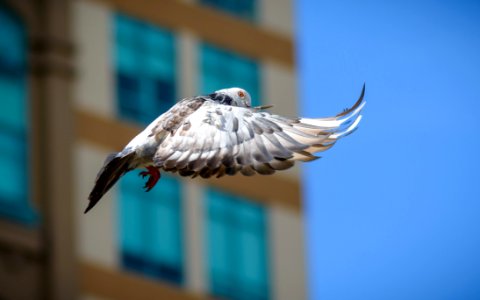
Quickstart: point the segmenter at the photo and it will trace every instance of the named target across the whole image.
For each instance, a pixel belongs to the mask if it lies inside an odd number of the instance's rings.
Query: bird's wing
[[[352,132],[357,126],[361,118],[360,112],[364,104],[362,90],[362,95],[352,108],[341,113],[334,117],[313,119],[303,118],[288,118],[266,112],[248,108],[223,105],[212,101],[206,101],[195,111],[182,120],[176,130],[169,133],[158,147],[153,159],[154,165],[173,172],[178,171],[180,175],[209,177],[215,175],[219,177],[226,174],[233,175],[239,172],[248,176],[256,173],[269,174],[292,167],[296,161],[309,161],[319,158],[312,153],[324,151],[330,148],[340,138]]]

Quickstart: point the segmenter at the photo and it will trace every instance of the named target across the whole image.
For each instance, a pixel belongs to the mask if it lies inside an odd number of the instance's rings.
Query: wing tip
[[[349,114],[357,109],[361,106],[363,106],[365,102],[364,99],[365,91],[366,87],[366,83],[364,81],[362,88],[361,93],[358,99],[352,107],[336,115],[336,117],[341,117]]]
[[[347,128],[336,133],[331,135],[330,138],[336,139],[336,140],[347,136],[349,135],[358,129],[360,121],[362,120],[363,116],[361,115],[357,115],[357,116],[355,119]]]
[[[88,204],[88,205],[84,211],[84,214],[88,213],[95,205],[96,203],[97,202],[93,201],[90,200]]]

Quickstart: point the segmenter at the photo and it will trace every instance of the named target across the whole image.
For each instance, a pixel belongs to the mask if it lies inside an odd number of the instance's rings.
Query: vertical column
[[[75,64],[77,72],[73,93],[75,108],[90,111],[108,118],[113,118],[115,111],[114,79],[112,75],[112,66],[115,43],[114,38],[113,17],[111,9],[102,3],[91,1],[79,0],[72,3],[73,36],[77,49],[75,57]],[[104,196],[100,205],[87,215],[83,214],[87,200],[88,194],[98,171],[105,158],[108,154],[108,150],[97,148],[92,145],[77,141],[74,152],[75,160],[75,199],[76,205],[74,209],[77,218],[76,231],[77,251],[81,260],[95,263],[104,266],[115,268],[119,263],[117,238],[118,210],[117,191],[115,187]]]
[[[119,262],[118,227],[119,219],[117,215],[119,211],[118,207],[118,191],[117,187],[113,187],[107,194],[103,196],[102,201],[92,211],[85,215],[83,212],[87,204],[88,195],[93,186],[93,183],[102,162],[108,154],[107,150],[101,149],[85,143],[77,142],[75,145],[76,148],[74,152],[75,158],[75,201],[74,214],[77,220],[75,230],[76,246],[78,258],[82,262],[88,262],[114,269],[118,266]]]
[[[291,0],[275,1],[277,0],[258,0],[259,9],[258,7],[260,20],[261,25],[269,30],[279,33],[285,36],[293,36],[294,31],[293,16],[293,1]]]
[[[262,72],[263,94],[265,104],[270,104],[274,106],[274,110],[276,114],[288,116],[298,116],[298,103],[296,75],[295,71],[288,67],[272,61],[262,61]],[[279,173],[275,176],[282,176],[296,180],[299,179],[301,164],[297,164],[292,168]]]
[[[114,59],[113,57],[115,44],[113,22],[113,17],[109,7],[97,2],[81,0],[72,2],[72,32],[76,47],[75,62],[75,66],[77,75],[73,89],[74,104],[83,110],[92,111],[97,114],[107,117],[113,117],[115,113],[114,79],[112,74]]]
[[[202,294],[206,291],[205,272],[204,260],[205,256],[203,252],[204,248],[203,240],[204,234],[204,211],[202,195],[204,190],[200,185],[194,182],[185,180],[182,184],[184,185],[183,204],[185,266],[186,282],[187,288],[193,292]],[[197,41],[195,37],[190,33],[186,31],[181,31],[177,36],[177,52],[179,56],[177,60],[178,63],[177,68],[177,86],[180,97],[189,97],[198,94],[198,64]]]
[[[184,234],[184,239],[186,262],[185,266],[186,278],[186,285],[190,291],[200,294],[204,294],[206,291],[206,280],[205,264],[204,243],[204,230],[205,232],[204,217],[205,213],[203,197],[202,198],[203,188],[195,182],[188,181],[184,183],[185,188],[183,208],[184,206],[184,219],[185,225]]]
[[[44,280],[46,290],[45,299],[75,299],[77,294],[76,277],[77,272],[74,251],[72,200],[72,163],[73,119],[70,87],[73,71],[71,64],[72,50],[72,44],[69,39],[70,1],[56,0],[34,1],[38,17],[37,24],[31,28],[30,34],[32,76],[31,80],[32,94],[32,116],[35,121],[32,127],[32,135],[36,135],[32,145],[36,151],[33,158],[36,162],[35,177],[37,190],[35,196],[40,207],[43,242],[46,253]]]
[[[278,300],[301,299],[306,299],[304,248],[304,240],[302,218],[299,213],[279,206],[272,206],[269,211],[270,232],[271,266],[273,298]]]
[[[197,39],[192,34],[186,31],[181,31],[177,36],[177,51],[178,55],[177,62],[177,85],[178,93],[181,98],[194,96],[198,93],[199,87],[198,64]]]

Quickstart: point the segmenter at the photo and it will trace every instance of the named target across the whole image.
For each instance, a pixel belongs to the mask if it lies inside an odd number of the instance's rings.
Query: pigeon
[[[332,117],[322,118],[290,118],[270,113],[266,110],[271,106],[252,107],[250,94],[242,88],[229,88],[216,91],[212,94],[182,99],[161,115],[130,141],[122,151],[109,155],[98,174],[93,188],[88,198],[89,202],[85,213],[92,209],[109,189],[126,173],[137,168],[146,168],[139,175],[147,179],[144,187],[146,191],[150,191],[160,178],[160,170],[176,173],[183,176],[208,178],[214,176],[218,177],[240,174],[247,176],[258,174],[269,175],[292,167],[296,161],[308,162],[320,158],[313,153],[325,151],[333,146],[337,140],[350,134],[356,129],[362,117],[361,112],[366,102],[364,101],[365,85],[363,85],[360,97],[353,106]]]

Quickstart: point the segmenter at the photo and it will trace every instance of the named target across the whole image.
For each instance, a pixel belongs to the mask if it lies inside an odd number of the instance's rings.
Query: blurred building
[[[196,0],[182,1],[112,0],[30,1],[0,1],[0,91],[2,107],[0,114],[1,171],[0,193],[0,299],[235,299],[305,299],[305,278],[300,184],[298,168],[275,176],[225,177],[218,179],[186,179],[165,173],[152,192],[146,193],[141,189],[144,183],[136,171],[128,173],[87,216],[82,214],[96,175],[107,154],[119,150],[148,123],[182,97],[208,93],[224,87],[237,86],[247,89],[257,104],[273,104],[276,113],[293,116],[297,114],[291,2],[270,0]]]

